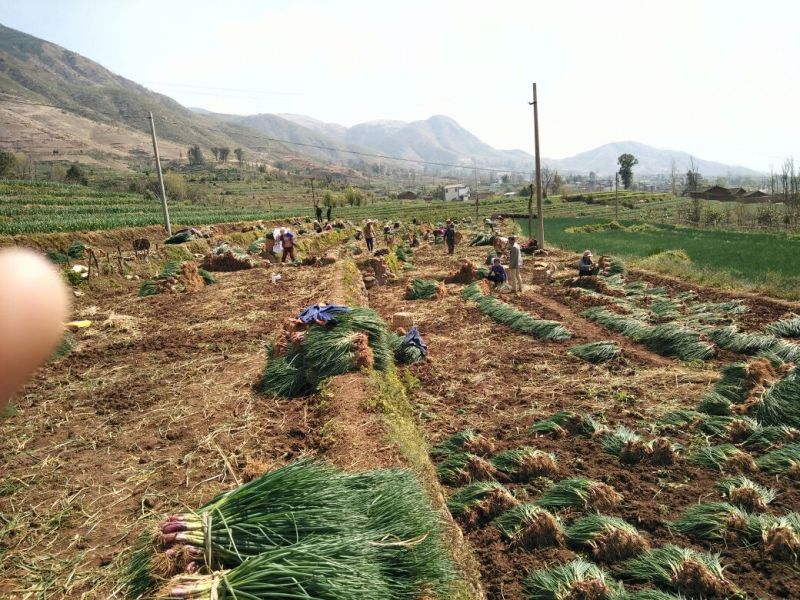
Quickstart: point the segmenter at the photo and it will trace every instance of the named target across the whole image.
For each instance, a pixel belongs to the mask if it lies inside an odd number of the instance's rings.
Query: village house
[[[470,201],[470,188],[462,184],[444,185],[445,201]]]

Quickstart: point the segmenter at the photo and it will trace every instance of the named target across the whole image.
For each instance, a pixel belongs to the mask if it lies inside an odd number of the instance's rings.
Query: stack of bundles
[[[469,284],[473,282],[478,278],[477,273],[477,268],[475,264],[465,259],[462,263],[458,271],[451,273],[444,279],[444,283],[451,284]]]
[[[299,319],[292,333],[299,334],[294,341],[281,347],[276,343],[270,350],[270,356],[258,387],[260,392],[285,397],[297,397],[314,390],[322,379],[364,368],[373,368],[383,371],[393,364],[393,353],[386,324],[372,309],[337,307],[343,309],[334,315],[323,313],[319,316],[331,318],[323,319],[319,318]]]
[[[216,283],[216,279],[207,271],[198,267],[194,261],[172,261],[167,263],[153,280],[145,280],[139,290],[139,297],[145,297],[154,295],[164,292],[190,292],[199,290],[208,285]]]
[[[412,300],[425,299],[431,300],[434,299],[438,300],[442,298],[446,295],[446,287],[440,282],[434,280],[414,278],[409,284],[406,289],[406,299]]]
[[[479,233],[481,232],[475,234],[473,238],[470,242],[469,246],[488,246],[492,245],[496,236],[492,233]]]
[[[773,363],[765,359],[756,359],[746,363],[733,363],[723,368],[722,376],[710,393],[702,399],[698,405],[698,410],[713,415],[749,415],[765,426],[777,426],[800,427],[800,406],[797,401],[800,396],[800,370],[784,363]]]
[[[407,262],[413,253],[409,248],[402,246],[398,246],[395,250],[395,254],[398,259],[403,262]]]
[[[402,337],[396,334],[390,334],[388,341],[394,355],[395,361],[400,364],[412,364],[421,360],[427,356],[427,346],[422,339],[417,327],[415,325]]]
[[[538,319],[505,303],[490,295],[485,295],[476,282],[465,288],[462,294],[465,299],[473,301],[477,304],[479,310],[494,320],[510,327],[515,331],[528,334],[541,339],[556,341],[567,340],[572,334],[557,321]]]
[[[606,270],[606,275],[610,276],[619,275],[625,275],[626,271],[627,271],[625,263],[620,259],[616,257],[611,257],[608,262],[608,267]]]
[[[210,271],[235,271],[249,269],[254,267],[258,264],[241,248],[223,243],[215,248],[213,252],[205,257],[203,264],[204,268]]]
[[[320,463],[303,460],[271,472],[240,487],[222,494],[194,512],[172,515],[160,523],[154,534],[141,537],[129,567],[127,581],[131,597],[151,593],[157,585],[174,576],[156,595],[156,599],[189,598],[214,600],[225,598],[344,598],[357,589],[366,598],[414,597],[424,590],[445,595],[453,578],[453,567],[442,544],[440,521],[415,476],[404,470],[383,470],[347,475]]]

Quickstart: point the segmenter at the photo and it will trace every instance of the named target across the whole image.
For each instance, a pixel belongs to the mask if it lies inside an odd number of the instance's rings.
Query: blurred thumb
[[[7,403],[16,390],[24,384],[37,367],[52,354],[63,334],[63,323],[67,320],[70,308],[70,301],[67,288],[57,270],[42,257],[30,251],[18,249],[0,250],[0,409]]]

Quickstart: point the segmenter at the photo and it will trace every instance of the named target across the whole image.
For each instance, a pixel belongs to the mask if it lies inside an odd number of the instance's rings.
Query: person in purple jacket
[[[500,258],[494,257],[487,279],[493,283],[495,288],[499,287],[507,281],[507,275],[504,267],[502,266]]]

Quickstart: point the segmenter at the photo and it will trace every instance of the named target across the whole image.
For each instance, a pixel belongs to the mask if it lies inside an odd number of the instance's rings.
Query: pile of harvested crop
[[[314,597],[323,598],[348,597],[354,588],[376,598],[415,597],[426,591],[446,596],[453,578],[453,567],[442,542],[440,520],[415,476],[405,470],[377,470],[350,476],[321,463],[303,460],[267,473],[238,488],[223,493],[195,511],[169,516],[150,534],[141,537],[129,565],[127,585],[131,597],[184,598],[211,600],[218,598]]]
[[[459,267],[458,271],[451,273],[444,279],[444,283],[451,284],[469,284],[478,279],[477,266],[473,263],[465,259]]]
[[[162,293],[176,293],[197,291],[208,285],[216,283],[216,279],[209,273],[203,269],[198,267],[194,261],[171,261],[164,266],[161,271],[154,279],[144,281],[139,292],[139,297],[145,297]]]
[[[210,271],[220,271],[227,272],[243,270],[254,268],[258,263],[254,260],[242,249],[236,246],[231,246],[227,244],[221,244],[215,248],[213,252],[205,256],[202,267]]]
[[[285,326],[270,350],[270,355],[258,388],[261,393],[272,394],[285,397],[294,397],[310,392],[325,378],[365,368],[373,368],[383,371],[393,364],[394,354],[386,324],[375,312],[369,309],[340,307],[340,311],[329,316],[328,320],[310,319],[308,323],[296,323],[293,329]]]
[[[446,295],[446,288],[443,283],[428,279],[422,279],[416,278],[411,281],[407,287],[405,297],[410,300],[428,299],[429,300],[438,300],[442,298]]]

